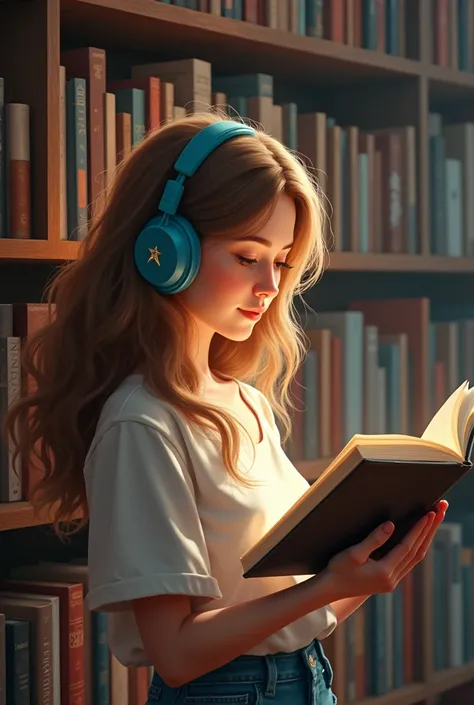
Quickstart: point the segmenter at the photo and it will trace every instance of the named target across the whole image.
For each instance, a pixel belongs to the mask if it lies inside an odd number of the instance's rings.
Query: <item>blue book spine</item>
[[[469,36],[469,14],[468,10],[469,0],[458,0],[458,63],[460,71],[470,71],[470,41],[472,41]]]
[[[110,705],[110,679],[109,650],[107,638],[107,614],[102,612],[92,612],[92,676],[94,697],[93,699],[94,705]]]
[[[306,0],[298,0],[298,34],[305,36],[306,32]]]
[[[368,154],[364,153],[359,153],[358,157],[359,165],[359,244],[361,253],[367,253],[369,249],[369,169]]]
[[[234,19],[241,21],[243,20],[243,0],[234,0],[233,15]]]
[[[400,53],[399,42],[399,34],[400,30],[399,23],[399,0],[386,0],[386,53],[393,55],[397,55]]]
[[[306,34],[311,37],[316,38],[323,38],[324,31],[323,18],[324,0],[306,0]]]
[[[392,625],[393,639],[393,688],[400,688],[405,684],[404,679],[404,652],[403,648],[404,638],[404,606],[403,591],[399,584],[393,592],[393,621]]]
[[[81,78],[73,78],[66,82],[66,165],[67,187],[67,212],[68,238],[74,240],[81,240],[87,235],[88,227],[88,188],[87,184],[88,170],[87,117],[86,79]]]
[[[127,113],[131,114],[131,135],[132,147],[138,144],[145,137],[146,110],[145,91],[140,89],[131,88],[129,89],[123,89],[115,91],[116,99],[116,113]]]
[[[376,50],[377,46],[377,0],[363,0],[362,13],[363,11],[362,24],[362,39],[363,47],[367,49]]]

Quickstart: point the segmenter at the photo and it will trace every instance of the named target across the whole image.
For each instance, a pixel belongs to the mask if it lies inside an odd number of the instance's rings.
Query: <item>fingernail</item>
[[[387,534],[391,534],[393,530],[394,526],[392,522],[385,522],[382,526],[383,531]]]

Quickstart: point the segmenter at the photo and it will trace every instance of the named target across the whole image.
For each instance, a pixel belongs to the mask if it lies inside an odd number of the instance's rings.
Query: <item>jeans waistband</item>
[[[331,686],[333,678],[332,668],[319,641],[314,639],[309,645],[290,653],[281,652],[263,656],[243,655],[216,669],[193,680],[195,684],[260,682],[265,684],[265,691],[267,695],[274,694],[277,682],[302,678],[323,678],[327,688]]]

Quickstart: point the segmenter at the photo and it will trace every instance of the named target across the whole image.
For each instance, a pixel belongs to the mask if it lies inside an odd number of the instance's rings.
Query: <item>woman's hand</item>
[[[438,527],[443,520],[448,506],[447,501],[443,500],[436,505],[436,511],[431,511],[416,524],[400,543],[393,548],[385,557],[379,560],[370,559],[370,555],[390,538],[394,529],[393,523],[388,522],[374,530],[366,539],[333,557],[324,572],[326,581],[339,599],[347,597],[364,596],[392,591],[410,570],[425,557]]]

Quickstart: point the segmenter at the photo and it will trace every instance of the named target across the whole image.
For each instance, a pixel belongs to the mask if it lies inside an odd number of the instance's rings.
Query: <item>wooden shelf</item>
[[[449,257],[433,255],[423,255],[401,254],[344,252],[330,252],[328,271],[358,271],[417,272],[450,273],[474,273],[474,258],[454,257]]]
[[[449,669],[434,673],[432,682],[429,687],[429,691],[430,695],[435,695],[455,688],[470,682],[474,680],[474,661],[471,662],[460,667]]]
[[[330,252],[328,271],[414,272],[453,273],[474,274],[474,258],[454,257],[427,255],[345,252]],[[75,241],[61,241],[54,243],[46,240],[32,239],[5,239],[0,239],[0,261],[61,262],[73,260],[77,258],[80,243]]]
[[[75,241],[64,241],[52,242],[48,240],[32,239],[16,239],[2,238],[0,241],[0,260],[7,260],[11,262],[18,261],[58,262],[72,260],[77,258],[79,243]]]
[[[361,80],[394,76],[402,77],[417,76],[421,70],[419,62],[330,41],[298,35],[250,23],[233,20],[150,0],[61,0],[61,25],[62,41],[83,41],[84,36],[88,36],[88,43],[107,48],[148,51],[168,58],[183,57],[183,46],[187,55],[198,55],[202,59],[211,61],[218,72],[255,70],[257,56],[259,71],[295,81],[296,75],[300,83],[311,78],[331,86],[350,83],[356,78]]]
[[[43,525],[51,523],[51,515],[46,512],[36,513],[31,504],[27,500],[22,502],[0,503],[0,531],[5,531]],[[78,514],[76,518],[80,518]]]
[[[451,100],[466,97],[474,88],[474,74],[455,70],[435,65],[428,65],[426,73],[429,81],[430,98],[441,98]]]

